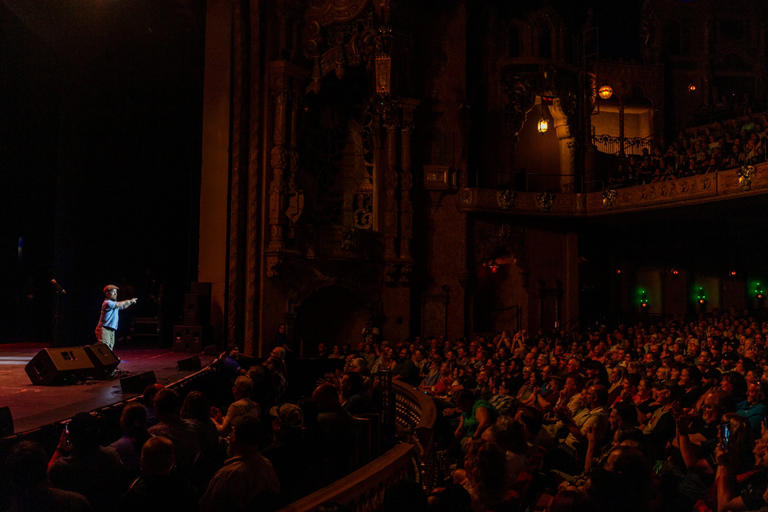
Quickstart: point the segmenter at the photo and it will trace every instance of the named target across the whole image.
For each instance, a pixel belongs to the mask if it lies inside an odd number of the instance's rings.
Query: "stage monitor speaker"
[[[109,378],[117,367],[120,361],[105,343],[96,343],[98,344],[88,345],[83,347],[94,365],[94,369],[92,373],[93,378],[104,379]]]
[[[206,340],[206,328],[201,325],[194,325],[178,324],[174,326],[174,331],[173,351],[182,352],[201,352]]]
[[[78,380],[83,380],[94,371],[94,365],[82,346],[60,347],[43,349],[28,362],[25,368],[26,372],[33,384],[40,385],[56,385],[74,382]]]
[[[0,438],[6,437],[10,436],[14,434],[14,427],[11,412],[9,407],[5,406],[6,407],[0,407]]]
[[[201,369],[202,365],[201,360],[199,356],[193,356],[188,358],[177,361],[177,367],[179,371],[197,371]]]
[[[126,377],[120,379],[121,388],[124,393],[143,393],[146,387],[157,382],[154,371],[149,371]]]

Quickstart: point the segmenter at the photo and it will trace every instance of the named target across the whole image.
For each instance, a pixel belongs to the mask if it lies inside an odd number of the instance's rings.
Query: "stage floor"
[[[108,381],[88,379],[85,383],[62,386],[41,386],[32,384],[24,369],[26,363],[47,345],[28,343],[0,344],[0,406],[10,407],[16,433],[32,430],[44,425],[68,418],[81,411],[88,411],[116,403],[136,395],[122,393],[119,377]],[[123,377],[147,371],[154,371],[158,382],[167,385],[195,372],[177,370],[177,361],[196,355],[162,348],[118,348],[115,352],[121,360],[119,368]],[[203,367],[213,361],[216,357],[200,355]]]

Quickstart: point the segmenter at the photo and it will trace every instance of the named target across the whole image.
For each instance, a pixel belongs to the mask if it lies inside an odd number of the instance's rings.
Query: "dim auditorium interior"
[[[753,0],[629,0],[613,3],[564,0],[0,0],[0,511],[155,511],[640,512],[768,510],[768,2]]]

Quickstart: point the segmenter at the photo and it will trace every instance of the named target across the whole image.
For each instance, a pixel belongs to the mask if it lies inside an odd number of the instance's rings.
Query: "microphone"
[[[55,278],[50,280],[51,285],[53,286],[55,291],[57,294],[66,295],[67,293],[66,289],[65,289],[57,282]]]

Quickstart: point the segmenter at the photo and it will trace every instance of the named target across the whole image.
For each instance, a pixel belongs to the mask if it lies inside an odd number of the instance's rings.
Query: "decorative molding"
[[[310,3],[310,7],[306,10],[305,18],[309,23],[313,22],[322,27],[337,23],[350,21],[357,17],[363,10],[369,2],[369,0],[315,0]]]
[[[611,214],[616,212],[637,211],[727,200],[736,197],[768,194],[768,162],[754,165],[752,170],[733,169],[636,186],[586,193],[515,192],[515,201],[508,209],[499,201],[500,191],[495,189],[477,188],[460,188],[458,205],[461,210],[505,214],[580,216],[593,216]]]
[[[510,188],[506,189],[497,191],[496,196],[497,203],[500,208],[507,210],[513,207],[515,203],[516,199],[516,193],[513,189]]]
[[[554,198],[552,194],[548,192],[544,192],[542,193],[538,193],[536,197],[536,206],[540,211],[549,212],[552,208],[554,204]]]
[[[603,206],[607,209],[612,209],[615,205],[617,197],[617,192],[613,189],[609,189],[602,192],[602,202]]]
[[[456,187],[455,178],[455,172],[453,172],[450,166],[444,165],[424,165],[424,188],[431,191],[441,191],[454,189]]]
[[[752,186],[752,182],[757,173],[753,165],[746,166],[742,166],[738,171],[738,180],[739,186],[742,191],[747,191],[751,190]]]
[[[475,200],[475,190],[471,188],[463,188],[460,193],[460,201],[463,207],[470,208],[474,206]]]

